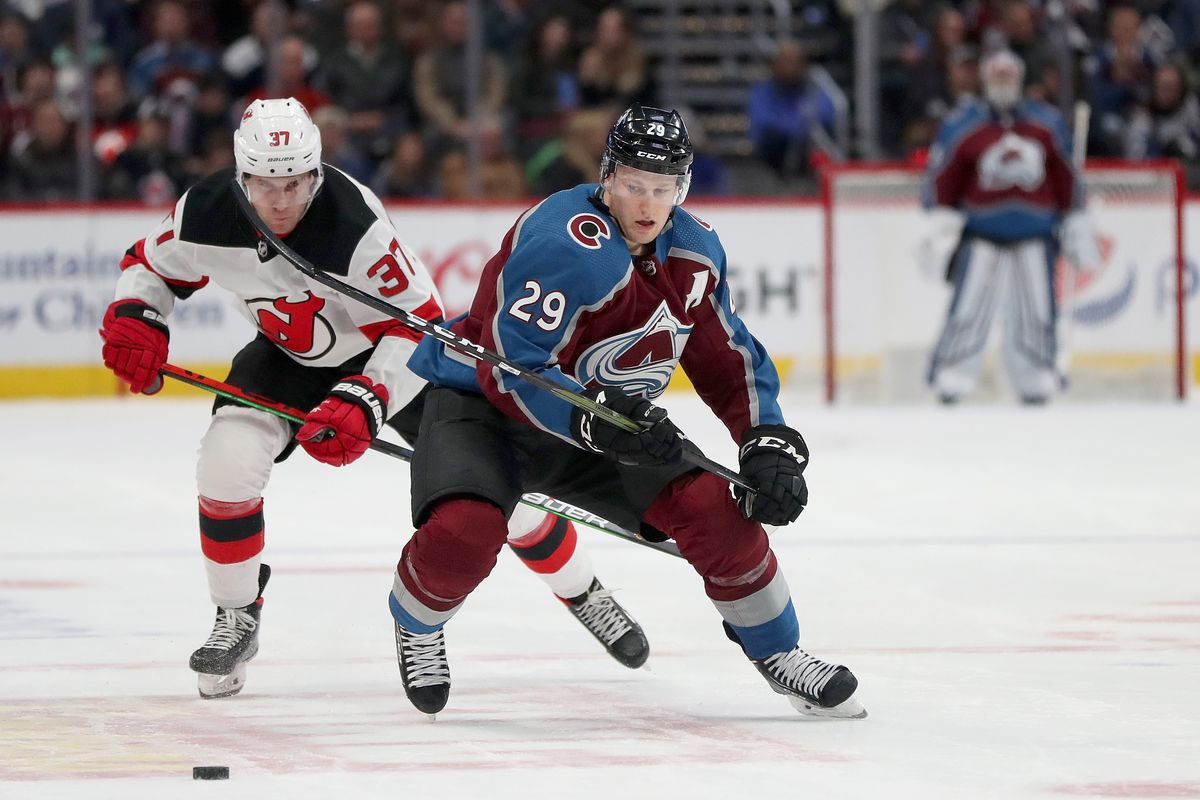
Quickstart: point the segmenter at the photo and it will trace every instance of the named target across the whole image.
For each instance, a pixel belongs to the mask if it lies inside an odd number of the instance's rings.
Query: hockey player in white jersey
[[[1004,357],[1010,382],[1026,404],[1044,404],[1057,388],[1055,323],[1057,312],[1053,289],[1053,268],[1060,248],[1069,262],[1083,270],[1100,266],[1095,234],[1084,207],[1082,185],[1071,162],[1071,145],[1062,116],[1046,103],[1022,99],[1024,65],[1016,55],[1004,50],[989,57],[983,65],[984,100],[960,106],[943,124],[933,149],[923,191],[928,227],[922,245],[922,258],[930,265],[948,265],[947,276],[954,288],[946,321],[932,357],[928,380],[943,402],[950,405],[976,388],[985,345],[997,309],[1005,308]]]
[[[234,358],[227,382],[249,393],[310,411],[300,427],[272,415],[218,398],[200,448],[197,473],[201,547],[216,618],[210,637],[189,659],[203,698],[237,695],[245,682],[245,664],[257,653],[263,591],[271,572],[262,559],[265,538],[263,493],[274,465],[300,446],[315,459],[338,467],[355,461],[386,422],[411,441],[415,437],[425,381],[406,367],[419,337],[392,318],[346,298],[301,274],[271,249],[239,210],[234,192],[244,192],[267,226],[318,267],[423,318],[440,322],[443,312],[433,281],[423,264],[401,241],[378,197],[334,167],[322,164],[320,134],[303,105],[291,98],[255,101],[245,111],[234,139],[236,169],[218,172],[190,188],[160,225],[126,251],[115,297],[102,318],[103,362],[135,392],[157,392],[169,342],[168,318],[175,304],[212,281],[237,295],[240,310],[259,332]],[[509,544],[619,662],[634,669],[646,661],[649,647],[639,626],[599,583],[569,521],[524,508],[510,520]]]

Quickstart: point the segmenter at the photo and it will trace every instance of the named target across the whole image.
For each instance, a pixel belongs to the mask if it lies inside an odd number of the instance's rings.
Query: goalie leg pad
[[[978,380],[984,350],[1002,290],[1004,277],[1001,269],[1005,250],[987,241],[972,239],[965,243],[946,321],[931,359],[928,382],[943,392],[955,395],[964,394],[972,390]]]
[[[1057,347],[1053,292],[1053,260],[1055,248],[1051,242],[1033,240],[1015,247],[1011,268],[1005,320],[1004,357],[1009,378],[1014,388],[1023,398],[1047,398],[1057,387],[1055,368]]]

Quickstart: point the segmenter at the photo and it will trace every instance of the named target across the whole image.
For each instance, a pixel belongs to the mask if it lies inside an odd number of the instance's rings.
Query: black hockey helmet
[[[677,176],[681,179],[679,197],[675,204],[681,203],[686,194],[693,157],[693,147],[679,112],[635,103],[620,116],[610,130],[601,163],[600,176],[602,181],[610,175],[618,164],[653,173]]]

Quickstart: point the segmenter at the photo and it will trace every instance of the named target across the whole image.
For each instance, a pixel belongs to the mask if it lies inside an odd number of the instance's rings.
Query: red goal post
[[[929,398],[924,382],[928,356],[944,318],[951,291],[944,281],[944,265],[920,265],[916,253],[924,222],[919,197],[922,172],[916,168],[886,164],[830,166],[821,173],[824,237],[825,400],[912,401]],[[1090,206],[1100,236],[1103,263],[1095,273],[1076,273],[1059,260],[1055,286],[1061,299],[1065,280],[1074,280],[1064,322],[1070,325],[1071,364],[1068,396],[1075,398],[1184,398],[1186,394],[1184,203],[1186,194],[1183,171],[1175,161],[1131,162],[1089,162],[1084,173]],[[1005,377],[989,355],[980,392],[1000,395]],[[993,334],[988,345],[993,353],[998,338]]]

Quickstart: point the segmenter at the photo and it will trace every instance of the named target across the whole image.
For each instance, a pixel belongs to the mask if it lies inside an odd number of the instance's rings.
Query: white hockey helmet
[[[983,93],[988,103],[999,110],[1006,111],[1017,105],[1023,95],[1025,67],[1023,61],[1010,50],[1000,50],[986,58],[982,65],[982,73]]]
[[[238,183],[248,195],[245,179],[247,175],[266,177],[288,177],[314,172],[316,177],[309,194],[309,202],[315,196],[323,181],[320,132],[303,104],[294,97],[253,101],[244,112],[238,129],[234,135],[234,152]]]

